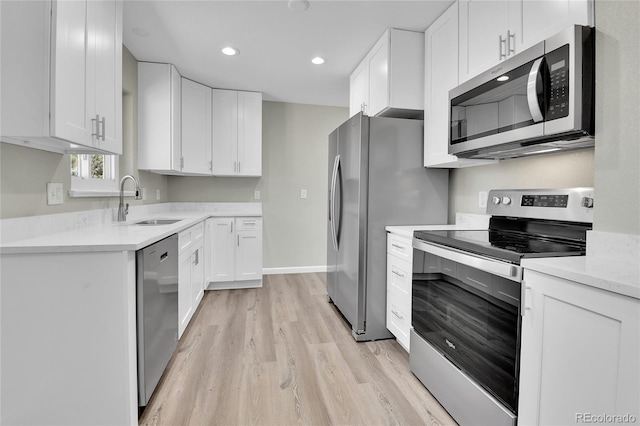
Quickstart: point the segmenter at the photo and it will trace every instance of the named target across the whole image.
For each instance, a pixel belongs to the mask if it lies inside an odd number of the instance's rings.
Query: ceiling
[[[423,32],[454,0],[379,1],[359,0],[311,0],[306,11],[295,11],[305,0],[294,0],[291,9],[287,0],[233,1],[141,0],[124,0],[124,44],[138,61],[173,63],[182,76],[215,88],[263,92],[263,100],[348,107],[349,95],[349,75],[385,30],[390,27]],[[229,44],[240,50],[240,55],[232,57],[223,55],[220,50]],[[311,58],[321,55],[327,61],[322,65],[312,65]]]

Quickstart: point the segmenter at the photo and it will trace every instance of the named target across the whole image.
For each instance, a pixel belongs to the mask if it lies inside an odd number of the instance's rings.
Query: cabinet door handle
[[[393,310],[392,309],[392,313],[399,319],[401,320],[405,317],[397,312],[398,311]]]
[[[231,227],[230,225],[230,233],[233,233],[234,222],[232,220],[230,223]]]
[[[96,138],[97,139],[101,138],[100,137],[100,119],[99,115],[96,114],[95,118],[91,118],[92,126],[92,132],[91,136]],[[95,127],[95,132],[94,130]]]
[[[511,56],[511,55],[515,54],[515,46],[516,42],[515,37],[515,33],[512,33],[509,29],[507,32],[507,55]],[[512,43],[512,39],[513,41],[513,46]]]
[[[502,35],[499,35],[499,60],[501,60],[507,57],[507,40],[505,37],[504,39]],[[504,54],[503,51],[503,45],[504,47]]]
[[[237,235],[237,246],[241,245],[240,244],[240,235]]]
[[[527,284],[524,280],[521,284],[521,315],[523,317],[525,316],[525,312],[531,310],[531,307],[526,305],[526,298],[527,290],[531,290],[531,287],[526,285]]]
[[[392,246],[400,250],[405,250],[405,247],[400,245],[398,245],[394,243],[392,243]]]
[[[194,264],[197,265],[199,264],[199,249],[197,249],[194,254],[195,254]]]
[[[100,121],[100,122],[102,128],[102,132],[98,137],[103,141],[105,141],[106,125],[106,118],[104,117],[102,117]]]
[[[405,275],[400,273],[395,270],[392,270],[392,273],[400,278],[404,278],[405,276]]]

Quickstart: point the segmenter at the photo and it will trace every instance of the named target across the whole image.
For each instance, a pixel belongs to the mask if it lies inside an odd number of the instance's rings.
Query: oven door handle
[[[496,275],[518,282],[522,282],[522,267],[504,262],[489,259],[472,254],[453,248],[423,242],[414,238],[413,241],[413,248],[459,263]]]

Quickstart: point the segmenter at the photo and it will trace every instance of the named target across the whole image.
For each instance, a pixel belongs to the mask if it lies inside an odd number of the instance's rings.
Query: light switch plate
[[[300,198],[302,199],[306,199],[307,197],[307,190],[305,189],[301,189],[300,194]]]
[[[255,190],[257,191],[254,191],[254,199],[256,200],[260,200],[261,198],[261,192],[259,190]]]
[[[156,192],[156,200],[160,200],[161,198],[161,193],[160,189],[157,189]]]
[[[47,183],[47,205],[58,205],[63,204],[63,183]]]
[[[478,206],[481,208],[486,208],[487,206],[487,201],[488,195],[487,191],[480,191],[479,194],[478,202]]]

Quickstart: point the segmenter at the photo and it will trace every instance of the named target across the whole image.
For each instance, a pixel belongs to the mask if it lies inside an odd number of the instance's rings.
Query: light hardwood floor
[[[449,425],[456,423],[409,371],[408,355],[395,340],[358,343],[353,339],[348,325],[327,298],[324,274],[298,274],[294,275],[265,275],[263,288],[206,292],[204,299],[182,338],[156,391],[139,421],[143,425]]]

